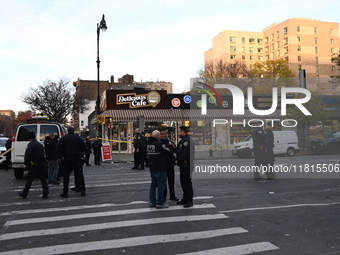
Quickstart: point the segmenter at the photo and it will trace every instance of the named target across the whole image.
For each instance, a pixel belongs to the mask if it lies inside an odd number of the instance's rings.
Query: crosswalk
[[[169,247],[161,254],[215,254],[248,254],[280,249],[267,241],[229,246],[227,241],[229,236],[246,234],[248,230],[235,226],[228,226],[228,216],[217,212],[215,205],[210,203],[197,204],[189,209],[174,205],[166,209],[160,210],[149,208],[147,202],[137,201],[132,203],[122,204],[101,204],[50,208],[33,210],[24,210],[0,213],[0,217],[6,218],[0,237],[0,255],[34,254],[62,254],[91,252],[87,254],[119,254],[125,249],[136,247],[140,250],[149,251],[140,254],[153,254],[158,249],[154,246]],[[218,242],[219,246],[209,249],[204,249],[203,243],[208,243],[217,237],[225,242]],[[179,247],[186,242],[190,242],[192,249],[186,249],[183,253],[180,249],[170,250],[173,245]],[[209,228],[210,223],[218,221],[220,228]],[[143,229],[142,233],[136,229]],[[133,252],[124,254],[137,254]],[[187,229],[191,231],[182,231]]]
[[[122,192],[127,196],[136,197],[136,193],[145,192],[138,198],[145,198],[148,192],[144,190],[150,182],[148,172],[129,173],[122,167],[113,173],[111,168],[106,170],[102,168],[100,172],[93,171],[87,173],[87,186],[89,193],[88,197],[82,198],[74,193],[67,199],[59,198],[60,186],[51,186],[49,199],[45,201],[36,197],[41,193],[40,183],[35,183],[32,187],[29,199],[4,203],[0,203],[0,249],[0,255],[59,254],[144,254],[211,255],[238,255],[278,251],[279,247],[260,237],[253,239],[251,232],[243,226],[237,226],[226,213],[219,211],[215,204],[208,202],[213,200],[212,196],[194,197],[194,207],[184,208],[170,201],[170,207],[166,209],[149,208],[148,202],[142,199],[130,202],[126,199],[121,203],[104,203],[112,198],[97,200],[96,196],[102,196],[108,193]],[[16,186],[13,193],[20,191],[23,186]]]

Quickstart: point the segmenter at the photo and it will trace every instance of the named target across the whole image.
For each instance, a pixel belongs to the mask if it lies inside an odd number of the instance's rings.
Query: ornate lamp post
[[[99,24],[98,22],[97,25],[97,62],[97,89],[98,89],[96,105],[96,113],[99,114],[101,113],[100,104],[100,67],[99,48],[99,39],[100,31],[101,29],[104,33],[107,29],[104,13],[102,19]]]

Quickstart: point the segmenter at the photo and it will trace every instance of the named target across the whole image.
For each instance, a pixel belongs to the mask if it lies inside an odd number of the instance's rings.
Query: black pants
[[[191,169],[190,165],[186,166],[180,166],[180,181],[183,192],[183,196],[182,201],[186,203],[194,202],[193,201],[193,189],[191,177]]]
[[[89,165],[89,161],[91,152],[90,150],[86,150],[85,155],[85,164],[88,165]]]
[[[256,172],[255,170],[254,173],[254,178],[260,178],[260,172],[262,168],[262,166],[268,166],[267,151],[265,146],[257,146],[259,147],[254,147],[254,157],[255,155],[254,165],[258,167]]]
[[[96,151],[95,153],[94,151],[94,161],[95,165],[100,165],[101,153],[100,151]]]
[[[139,149],[138,153],[136,149],[135,148],[134,155],[134,168],[144,168],[144,150],[143,148],[139,148]]]
[[[31,187],[32,183],[36,177],[39,178],[43,189],[43,195],[47,195],[49,194],[49,190],[48,185],[46,179],[47,170],[47,166],[46,163],[41,163],[35,165],[31,168],[28,170],[27,179],[25,186],[22,193],[23,193],[24,196],[27,196]]]
[[[174,186],[175,178],[174,166],[172,162],[167,162],[167,181],[169,189],[170,197],[170,199],[172,199],[176,198]],[[165,187],[164,196],[166,200],[167,192],[167,186],[165,183]]]
[[[63,193],[66,194],[68,193],[69,183],[69,179],[71,171],[74,170],[75,183],[81,191],[81,192],[85,192],[85,182],[83,172],[82,173],[80,164],[81,160],[79,156],[73,156],[71,157],[65,157],[63,161],[64,172],[63,185]]]

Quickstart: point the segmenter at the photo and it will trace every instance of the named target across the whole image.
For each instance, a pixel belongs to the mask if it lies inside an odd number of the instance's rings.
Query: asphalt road
[[[131,170],[132,163],[103,164],[84,168],[88,195],[82,198],[79,193],[70,191],[70,197],[66,199],[59,197],[63,186],[50,186],[49,200],[45,200],[40,197],[42,191],[39,181],[35,181],[27,199],[22,199],[16,194],[24,187],[25,179],[19,180],[14,179],[13,172],[0,170],[0,254],[215,254],[304,254],[311,255],[340,254],[340,178],[340,172],[329,179],[323,169],[333,167],[333,175],[338,162],[338,155],[309,156],[277,157],[276,167],[308,165],[309,171],[285,173],[278,172],[277,181],[254,180],[251,172],[230,173],[221,171],[217,173],[218,166],[230,166],[239,170],[253,164],[253,159],[196,160],[196,166],[200,166],[193,175],[193,182],[195,194],[194,207],[186,209],[169,200],[170,208],[160,210],[148,208],[148,194],[150,179],[148,170],[141,171]],[[177,168],[176,183],[176,190],[178,198],[182,196]],[[204,166],[211,172],[198,172]],[[311,170],[314,165],[314,176]]]

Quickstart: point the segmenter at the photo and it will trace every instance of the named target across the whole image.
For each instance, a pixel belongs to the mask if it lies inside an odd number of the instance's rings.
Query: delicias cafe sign
[[[116,104],[119,105],[127,104],[128,105],[130,109],[145,107],[149,107],[150,106],[154,108],[155,107],[160,103],[161,99],[161,97],[159,93],[155,91],[152,91],[146,94],[138,94],[134,93],[118,94],[116,96]]]

